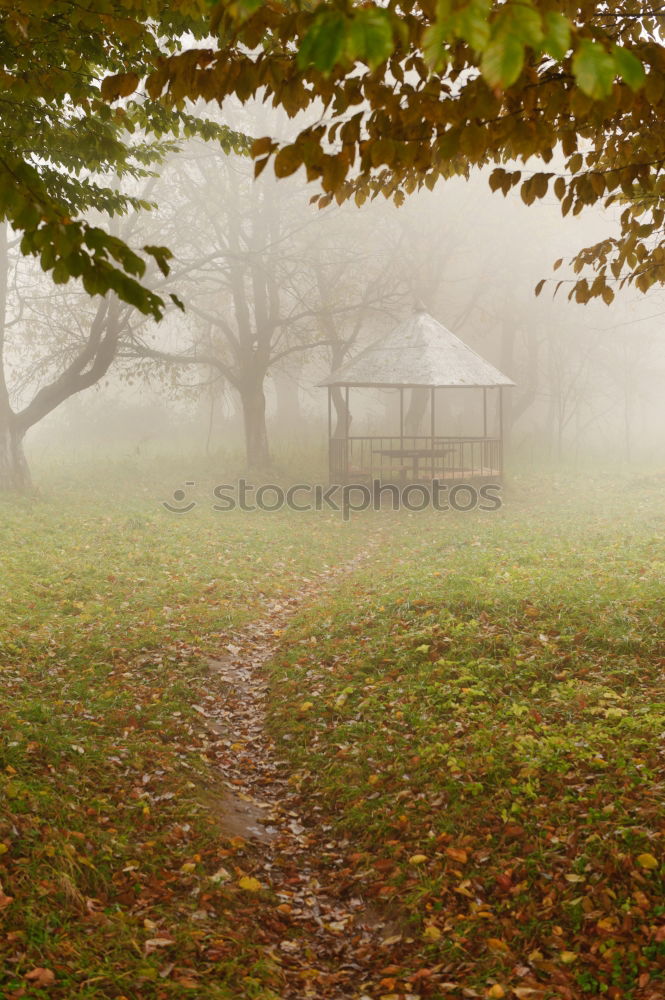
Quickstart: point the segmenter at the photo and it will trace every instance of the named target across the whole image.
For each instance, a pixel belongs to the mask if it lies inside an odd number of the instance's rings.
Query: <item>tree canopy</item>
[[[598,202],[623,204],[619,233],[577,254],[572,292],[579,302],[598,296],[610,303],[617,282],[634,282],[642,291],[665,279],[663,172],[665,141],[662,100],[665,93],[665,50],[660,33],[665,17],[638,0],[624,0],[612,5],[566,0],[390,0],[386,3],[352,3],[342,0],[303,4],[238,0],[214,6],[210,25],[217,37],[217,46],[160,57],[146,84],[149,96],[223,101],[229,95],[267,99],[293,116],[309,110],[309,119],[291,142],[265,136],[254,143],[257,173],[272,159],[277,176],[286,176],[303,167],[308,180],[320,184],[319,204],[353,197],[359,202],[381,193],[399,203],[413,190],[470,167],[493,165],[489,183],[504,194],[517,185],[527,205],[553,191],[565,216]],[[587,265],[594,278],[582,273]]]
[[[194,0],[163,3],[156,0],[96,0],[79,4],[63,0],[0,0],[0,108],[0,214],[22,237],[21,251],[38,256],[57,284],[78,276],[90,294],[113,291],[123,300],[159,318],[164,303],[142,283],[150,259],[166,273],[171,252],[162,246],[145,246],[139,254],[93,219],[95,211],[109,217],[150,206],[144,199],[132,194],[133,181],[146,176],[183,135],[197,134],[223,141],[226,147],[242,145],[242,137],[171,104],[146,101],[142,95],[129,99],[145,76],[154,69],[156,58],[181,46],[183,37],[202,38],[209,27],[205,3]],[[128,193],[119,189],[125,180]]]
[[[572,292],[580,302],[598,296],[610,303],[617,283],[632,282],[643,291],[665,278],[663,166],[665,162],[663,14],[637,0],[623,0],[611,5],[569,0],[393,0],[382,2],[266,0],[91,0],[79,6],[64,0],[0,0],[0,44],[2,48],[3,155],[0,159],[0,213],[24,235],[23,252],[38,254],[57,282],[79,275],[90,293],[114,289],[119,296],[158,317],[163,303],[141,285],[146,255],[167,269],[169,252],[160,246],[144,247],[143,257],[80,215],[92,208],[114,213],[137,205],[113,185],[93,181],[94,174],[141,175],[183,130],[238,143],[242,140],[185,112],[189,102],[258,98],[282,107],[291,116],[308,113],[295,138],[260,137],[253,145],[258,173],[272,160],[280,178],[303,168],[308,180],[319,183],[318,203],[354,198],[359,203],[380,193],[400,203],[414,189],[475,167],[492,165],[490,184],[505,194],[517,186],[527,205],[553,191],[565,215],[596,203],[621,203],[620,231],[577,254]]]

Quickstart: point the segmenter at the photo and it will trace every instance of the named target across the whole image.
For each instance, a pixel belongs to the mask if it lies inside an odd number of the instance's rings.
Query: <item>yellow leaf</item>
[[[371,775],[370,775],[367,782],[373,785],[377,784],[380,780],[379,775],[373,774]]]
[[[649,870],[653,870],[659,867],[659,862],[651,853],[644,853],[637,856],[637,862],[641,867]]]
[[[304,713],[310,710],[313,706],[313,702],[309,701],[305,701],[300,704],[299,708],[299,712]]]
[[[487,946],[492,950],[502,952],[508,952],[509,948],[506,942],[501,939],[491,937],[487,939]]]
[[[433,942],[439,941],[442,935],[438,927],[434,925],[428,925],[425,929],[423,933],[423,938],[428,941]]]
[[[260,882],[256,878],[248,876],[244,876],[238,880],[238,886],[242,889],[247,891],[254,892],[260,891],[262,887]]]
[[[501,1000],[505,995],[505,990],[500,984],[496,983],[489,989],[486,996],[492,1000]]]
[[[569,951],[562,951],[560,954],[561,961],[565,964],[573,964],[577,959],[577,954],[573,952]]]
[[[194,872],[196,868],[196,864],[191,862],[187,862],[182,865],[180,871],[183,873],[188,874]]]
[[[8,847],[5,843],[1,842],[0,843],[0,855],[2,855],[8,852],[9,848]]]
[[[409,863],[415,865],[419,865],[424,863],[428,860],[426,855],[420,854],[413,854],[409,859]]]

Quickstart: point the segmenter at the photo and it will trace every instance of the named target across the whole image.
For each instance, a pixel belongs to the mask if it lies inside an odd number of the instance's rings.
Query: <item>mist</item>
[[[176,293],[185,311],[172,307],[163,323],[128,317],[116,360],[100,383],[53,411],[28,434],[28,453],[36,459],[56,449],[74,457],[107,449],[116,454],[159,449],[172,444],[223,463],[225,453],[244,451],[247,466],[268,468],[298,435],[314,451],[326,448],[325,392],[316,386],[335,368],[390,331],[420,303],[454,333],[517,383],[506,398],[505,443],[511,461],[581,462],[590,457],[616,465],[662,459],[665,434],[662,411],[662,293],[623,289],[610,307],[567,301],[573,275],[564,262],[580,249],[613,232],[613,212],[596,209],[573,219],[561,219],[558,204],[547,199],[525,207],[517,193],[491,194],[483,171],[440,184],[433,192],[415,192],[400,209],[381,198],[360,207],[346,203],[319,210],[299,175],[281,182],[265,173],[254,182],[251,160],[192,141],[147,186],[156,209],[126,222],[136,243],[165,243],[175,252],[170,276],[152,275],[152,286],[161,294]],[[7,355],[9,389],[19,406],[76,346],[91,321],[95,306],[72,286],[51,287],[35,263],[19,259],[10,234]],[[355,395],[354,429],[376,425],[378,399],[367,391]],[[548,279],[538,299],[533,290],[541,278]],[[561,257],[564,263],[555,273],[552,264]]]
[[[229,145],[189,138],[148,176],[122,180],[150,210],[91,219],[134,247],[170,247],[169,268],[151,265],[141,281],[167,304],[161,321],[112,293],[89,295],[76,280],[56,284],[6,224],[1,239],[0,401],[13,418],[0,450],[0,912],[9,922],[0,942],[0,995],[106,1000],[398,1000],[474,998],[656,1000],[662,996],[663,812],[665,485],[665,296],[616,282],[613,302],[578,302],[573,256],[617,231],[622,205],[564,217],[554,195],[526,206],[517,190],[492,194],[486,168],[413,192],[400,207],[387,197],[316,206],[302,169],[278,180],[269,165],[257,179],[243,136],[295,133],[296,125],[251,104],[228,110]]]

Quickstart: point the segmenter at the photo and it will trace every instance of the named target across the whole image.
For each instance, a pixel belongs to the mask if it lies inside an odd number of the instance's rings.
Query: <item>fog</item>
[[[493,194],[483,171],[412,194],[400,208],[387,199],[316,207],[302,171],[278,181],[267,168],[256,181],[251,157],[196,140],[169,157],[159,175],[121,182],[155,208],[134,215],[95,219],[133,248],[171,247],[170,273],[151,265],[144,283],[167,304],[160,323],[112,295],[91,297],[74,281],[59,285],[0,228],[0,233],[0,438],[0,915],[9,919],[0,946],[0,997],[105,1000],[373,1000],[432,998],[662,1000],[665,596],[665,295],[618,288],[612,305],[569,301],[577,279],[570,258],[618,229],[618,209],[595,209],[565,220],[553,195],[526,207],[517,192]],[[249,135],[295,127],[252,109],[232,112],[229,124]]]
[[[568,302],[573,276],[565,263],[577,250],[616,230],[616,211],[596,209],[565,220],[553,195],[526,207],[515,189],[506,197],[492,193],[482,172],[440,183],[434,191],[415,192],[401,208],[383,198],[362,205],[335,203],[322,211],[309,203],[315,188],[305,183],[302,172],[279,182],[267,171],[255,182],[251,159],[196,140],[170,159],[160,174],[135,190],[158,206],[152,211],[111,223],[132,245],[165,244],[174,252],[171,275],[149,274],[150,285],[164,297],[174,292],[184,304],[184,312],[172,305],[160,325],[123,307],[118,355],[100,382],[63,402],[30,431],[25,446],[36,461],[55,451],[68,455],[157,453],[164,447],[216,458],[234,454],[236,463],[268,468],[296,442],[319,456],[326,449],[326,391],[317,386],[328,374],[409,315],[417,302],[517,384],[505,394],[504,431],[508,461],[644,463],[665,457],[663,294],[623,289],[611,305]],[[73,284],[55,287],[34,261],[21,258],[9,234],[6,374],[14,405],[24,404],[80,347],[89,332],[97,305]],[[358,389],[352,400],[353,433],[380,433],[396,410],[384,391]],[[452,389],[443,403],[448,434],[463,432],[466,404]],[[241,113],[232,124],[241,131],[262,135],[267,120]],[[539,298],[533,292],[540,278],[548,279]]]

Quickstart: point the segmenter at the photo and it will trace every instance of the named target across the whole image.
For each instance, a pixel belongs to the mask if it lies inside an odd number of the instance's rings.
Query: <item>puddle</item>
[[[228,838],[237,837],[262,843],[270,843],[279,831],[269,823],[269,808],[264,808],[251,799],[242,797],[228,788],[221,787],[215,790],[209,789],[203,790],[199,797],[203,804],[215,815],[219,822],[220,831]]]

